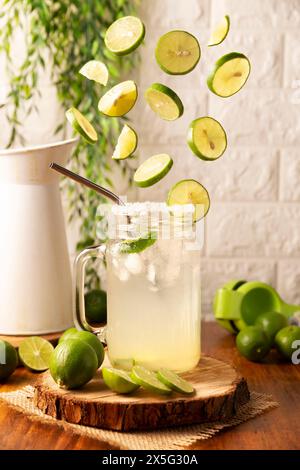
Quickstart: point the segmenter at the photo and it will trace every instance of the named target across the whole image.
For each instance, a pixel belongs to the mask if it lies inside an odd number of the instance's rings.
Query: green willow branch
[[[10,125],[9,147],[18,142],[25,144],[21,123],[29,114],[39,112],[38,101],[41,95],[39,76],[44,69],[51,69],[51,78],[56,87],[58,98],[64,109],[74,105],[92,121],[99,135],[99,140],[96,145],[90,146],[80,140],[73,154],[70,164],[73,171],[83,174],[97,183],[111,186],[111,165],[117,165],[109,159],[112,148],[121,129],[122,121],[114,118],[108,119],[100,115],[97,109],[98,100],[103,91],[102,87],[82,77],[78,71],[85,62],[92,59],[100,60],[106,63],[110,76],[109,87],[126,77],[138,59],[137,53],[121,58],[116,57],[105,48],[103,38],[107,27],[118,17],[134,13],[137,4],[136,0],[55,0],[2,0],[0,19],[4,23],[0,31],[0,53],[5,54],[10,85],[6,106],[6,118]],[[99,195],[78,186],[74,187],[73,183],[65,182],[69,205],[70,220],[80,220],[80,239],[78,243],[78,250],[96,241],[95,226],[96,211],[99,203]],[[22,64],[16,68],[12,46],[16,30],[22,28],[26,42],[26,51]],[[132,171],[126,162],[121,162],[121,171],[130,183]],[[57,123],[56,133],[61,137],[66,136],[65,120]],[[98,284],[97,278],[92,270],[90,278],[91,286]]]

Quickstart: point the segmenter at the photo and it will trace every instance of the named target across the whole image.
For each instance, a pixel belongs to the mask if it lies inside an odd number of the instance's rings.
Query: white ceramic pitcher
[[[59,188],[59,175],[48,167],[52,161],[65,165],[77,139],[73,139],[51,144],[29,148],[0,150],[0,335],[21,335],[44,334],[62,331],[72,325],[72,296],[71,275],[64,220]]]

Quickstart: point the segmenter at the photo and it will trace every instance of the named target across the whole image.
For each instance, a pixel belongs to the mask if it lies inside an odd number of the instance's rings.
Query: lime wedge
[[[223,98],[229,97],[235,94],[244,86],[250,74],[251,66],[247,57],[241,53],[233,52],[223,56],[216,62],[214,70],[208,78],[207,81],[208,88],[215,94]]]
[[[118,117],[122,116],[126,114],[131,110],[135,103],[137,99],[138,94],[136,85],[134,81],[130,80],[119,83],[112,88],[106,93],[102,96],[98,104],[99,111],[108,116],[113,117]]]
[[[169,121],[173,121],[179,118],[183,114],[184,108],[181,100],[177,94],[173,90],[166,86],[162,84],[158,83],[154,83],[146,90],[145,95],[146,100],[149,105],[153,111],[157,114],[163,119]]]
[[[102,368],[102,373],[103,379],[106,385],[112,390],[117,393],[124,394],[130,393],[138,389],[139,385],[131,379],[130,373],[123,370],[118,369],[114,368],[108,368],[104,367],[106,368]]]
[[[134,16],[127,16],[118,19],[108,27],[105,36],[105,44],[108,49],[112,52],[117,55],[125,55],[133,51],[140,45],[144,38],[145,34],[145,29],[144,25],[140,19]]]
[[[37,371],[43,371],[49,368],[50,358],[54,349],[51,343],[41,337],[37,337],[33,336],[25,339],[20,343],[19,350],[19,356],[22,363],[26,366],[32,370]]]
[[[180,376],[173,372],[165,368],[161,368],[157,373],[157,378],[169,388],[179,393],[190,394],[194,393],[194,389],[190,383],[180,377]]]
[[[100,61],[94,60],[92,60],[88,62],[79,70],[79,73],[90,80],[92,80],[105,86],[107,85],[109,74],[108,70],[105,64]]]
[[[117,142],[112,158],[116,160],[122,160],[127,158],[131,156],[135,151],[137,147],[138,139],[136,132],[128,125],[124,125]]]
[[[227,139],[225,131],[218,121],[210,117],[202,117],[195,120],[190,124],[188,134],[188,144],[195,155],[204,160],[212,161],[221,157],[225,151],[227,146]]]
[[[224,41],[228,34],[230,27],[230,19],[228,15],[225,15],[220,22],[216,27],[211,34],[211,35],[208,46],[211,47],[211,46],[215,46],[220,44]]]
[[[191,34],[185,31],[175,30],[167,33],[160,37],[156,47],[155,54],[157,62],[163,71],[172,75],[178,75],[187,74],[195,68],[200,59],[201,51],[198,40]]]
[[[198,221],[207,214],[210,206],[210,202],[209,195],[206,189],[198,182],[192,179],[185,179],[187,180],[182,180],[175,184],[170,190],[168,194],[167,200],[167,204],[170,206],[174,205],[193,204],[195,205],[195,210],[194,221]]]
[[[134,175],[134,181],[138,186],[143,187],[147,187],[152,185],[161,180],[170,170],[173,164],[173,160],[169,155],[165,154],[159,154],[151,157],[142,163],[136,171]]]
[[[66,117],[76,132],[77,131],[88,143],[92,144],[96,143],[98,139],[97,133],[95,129],[88,120],[76,108],[72,107],[66,111]]]
[[[131,377],[134,382],[142,386],[146,389],[159,394],[164,394],[166,395],[171,393],[171,389],[164,384],[159,380],[154,372],[147,369],[142,366],[134,366],[131,373]]]
[[[127,254],[135,253],[139,253],[143,251],[147,248],[153,245],[156,241],[156,237],[152,236],[150,233],[148,238],[139,238],[130,240],[126,240],[122,241],[119,245],[119,249],[120,253]]]

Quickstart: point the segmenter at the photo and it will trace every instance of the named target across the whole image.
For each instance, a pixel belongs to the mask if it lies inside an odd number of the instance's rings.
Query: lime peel
[[[169,172],[173,165],[173,161],[171,157],[167,154],[159,154],[151,157],[142,163],[136,171],[134,175],[134,181],[138,186],[143,187],[147,187],[151,186],[159,181]]]
[[[131,373],[131,377],[134,382],[142,386],[146,389],[159,394],[167,395],[171,393],[171,389],[165,385],[159,380],[154,372],[149,370],[142,366],[134,366]]]
[[[145,94],[145,98],[152,111],[159,115],[163,119],[169,121],[173,121],[181,117],[184,111],[184,107],[181,100],[177,94],[170,88],[160,83],[154,83],[146,90]]]
[[[108,368],[104,367],[102,370],[102,376],[105,383],[110,389],[117,393],[124,394],[131,393],[137,390],[141,386],[135,382],[131,378],[130,373],[120,369],[112,368]]]
[[[126,16],[118,19],[110,25],[106,32],[104,41],[107,48],[113,53],[117,55],[125,55],[133,51],[140,45],[143,40],[145,36],[145,27],[142,21],[138,18],[134,16]]]
[[[188,382],[172,371],[168,369],[164,368],[158,370],[157,374],[157,378],[169,388],[179,393],[189,394],[193,394],[194,393],[194,389],[192,385]]]
[[[208,45],[209,47],[218,45],[222,43],[226,38],[229,32],[230,26],[230,19],[228,15],[225,15],[220,22],[216,27],[212,33]]]

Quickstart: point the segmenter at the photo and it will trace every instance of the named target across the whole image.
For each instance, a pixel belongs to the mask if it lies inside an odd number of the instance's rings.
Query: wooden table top
[[[272,395],[280,404],[280,406],[234,428],[225,431],[208,440],[195,443],[189,448],[196,449],[300,449],[300,367],[285,363],[278,363],[278,356],[271,357],[267,363],[257,364],[249,362],[240,356],[234,345],[234,337],[214,323],[205,323],[203,327],[202,337],[203,341],[202,350],[206,354],[233,364],[246,377],[250,389]],[[0,408],[0,449],[30,449],[73,450],[87,449],[91,450],[100,449],[113,449],[109,445],[87,437],[75,436],[50,423],[41,423],[29,420],[26,416],[1,403]],[[5,384],[0,385],[0,391],[11,391],[33,382],[37,376],[20,367]]]

